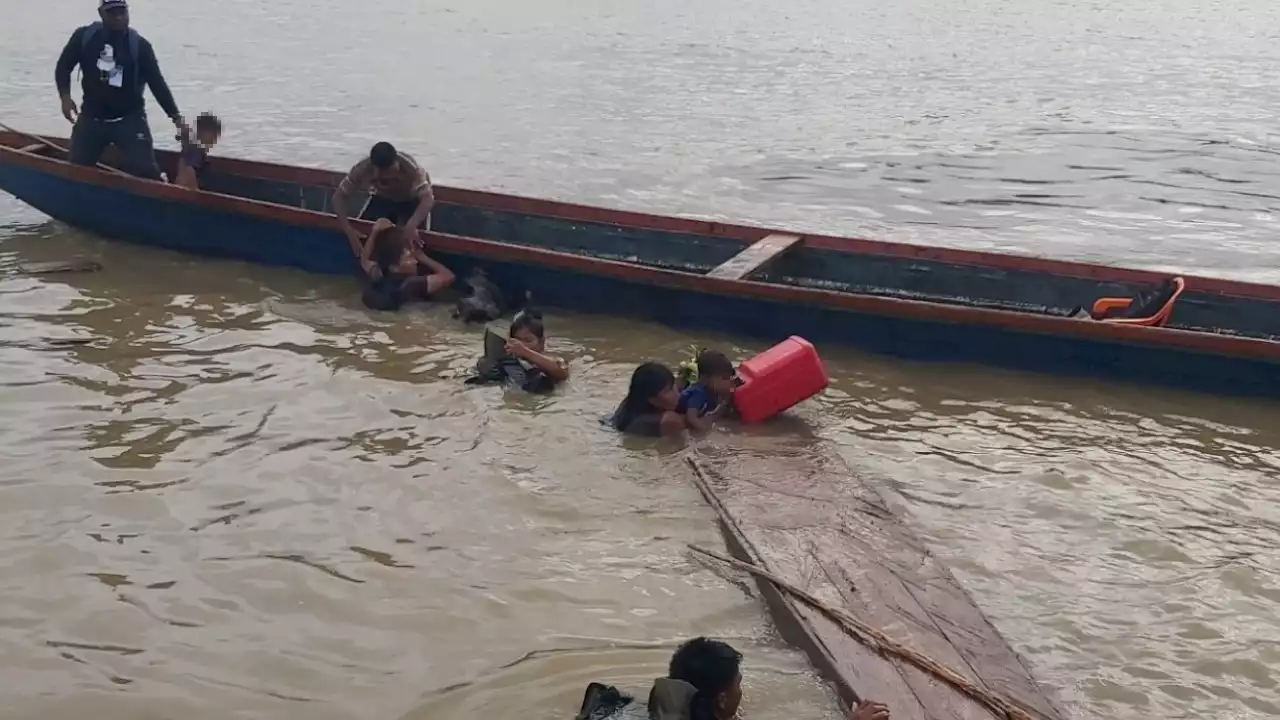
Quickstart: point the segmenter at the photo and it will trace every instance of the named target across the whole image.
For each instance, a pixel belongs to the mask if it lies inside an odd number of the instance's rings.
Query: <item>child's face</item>
[[[725,396],[731,393],[734,389],[734,381],[732,375],[714,375],[709,378],[706,384],[714,393],[720,396]]]
[[[518,340],[527,347],[541,353],[544,348],[545,340],[536,336],[529,328],[521,327],[512,334],[512,338]]]
[[[203,147],[210,148],[217,144],[220,136],[219,132],[216,130],[206,128],[202,129],[198,129],[196,134],[197,140]]]

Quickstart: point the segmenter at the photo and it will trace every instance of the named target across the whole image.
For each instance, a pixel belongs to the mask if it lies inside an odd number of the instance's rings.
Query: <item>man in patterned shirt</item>
[[[417,231],[425,227],[435,201],[429,175],[409,154],[396,150],[389,142],[379,142],[373,146],[368,157],[356,164],[342,181],[335,192],[332,203],[341,230],[348,239],[354,253],[359,257],[363,248],[362,237],[352,224],[348,216],[348,203],[354,193],[369,193],[369,199],[359,217],[363,220],[374,221],[384,217],[394,223],[406,246],[421,246]]]

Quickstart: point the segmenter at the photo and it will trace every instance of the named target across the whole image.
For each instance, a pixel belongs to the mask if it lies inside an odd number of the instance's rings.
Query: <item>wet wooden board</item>
[[[878,493],[853,475],[843,459],[814,440],[758,437],[741,438],[750,448],[702,448],[694,460],[701,472],[709,502],[720,507],[728,549],[739,559],[759,565],[818,597],[826,604],[845,609],[898,642],[924,654],[1041,718],[1060,720],[1065,717],[1024,663],[977,607],[951,574],[886,506]],[[991,720],[996,714],[958,690],[905,661],[884,656],[848,636],[836,623],[764,582],[758,583],[783,636],[806,652],[818,670],[834,683],[844,700],[873,699],[888,704],[895,720]]]
[[[32,275],[40,275],[73,272],[94,272],[102,269],[101,265],[94,261],[77,258],[63,261],[21,263],[18,268],[21,273]]]
[[[731,258],[709,271],[706,276],[720,279],[741,280],[779,257],[800,242],[801,236],[775,233],[758,240]]]

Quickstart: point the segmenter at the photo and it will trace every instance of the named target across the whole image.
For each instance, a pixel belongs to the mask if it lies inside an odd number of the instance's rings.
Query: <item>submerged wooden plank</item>
[[[741,280],[779,257],[800,242],[801,236],[775,233],[766,236],[747,247],[731,258],[708,272],[706,276],[720,279]]]
[[[750,449],[702,449],[696,461],[710,501],[719,507],[730,551],[742,560],[757,564],[833,606],[843,608],[900,643],[939,662],[977,685],[1046,719],[1057,720],[1065,716],[1033,678],[1024,661],[1013,651],[942,564],[928,550],[885,505],[876,491],[856,478],[833,450],[815,449],[814,441],[756,436],[749,439]],[[804,650],[848,702],[862,697],[887,703],[895,720],[991,720],[993,711],[942,680],[897,657],[884,655],[851,637],[834,621],[762,581],[761,589],[784,636]]]
[[[25,263],[19,264],[19,271],[25,274],[36,275],[77,272],[94,272],[102,269],[101,265],[94,261],[79,258],[63,261],[56,261]]]

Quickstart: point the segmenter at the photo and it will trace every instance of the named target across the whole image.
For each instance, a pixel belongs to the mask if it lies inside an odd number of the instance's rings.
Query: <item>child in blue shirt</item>
[[[685,417],[691,429],[702,431],[708,430],[713,419],[723,416],[730,407],[731,396],[735,386],[735,370],[732,364],[724,354],[716,351],[704,351],[699,353],[696,360],[697,380],[681,392],[676,412]]]

